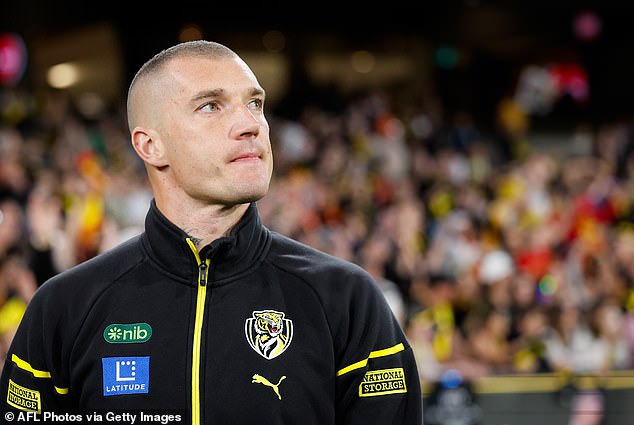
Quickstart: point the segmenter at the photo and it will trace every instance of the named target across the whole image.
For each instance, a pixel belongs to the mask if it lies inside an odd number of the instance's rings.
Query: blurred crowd
[[[570,150],[558,157],[538,150],[526,141],[531,127],[511,99],[501,102],[494,131],[482,131],[467,110],[448,116],[434,97],[414,96],[407,102],[379,90],[349,96],[334,110],[308,103],[293,119],[268,113],[276,166],[270,192],[258,205],[267,227],[366,268],[375,278],[415,350],[422,380],[433,383],[449,368],[473,379],[494,374],[552,372],[597,374],[616,369],[634,369],[634,133],[627,122],[605,123],[597,127],[581,124],[568,135]],[[14,88],[0,93],[0,354],[4,355],[32,293],[52,275],[105,251],[141,231],[151,195],[143,166],[130,146],[123,108],[113,108],[93,117],[81,116],[66,93],[57,90],[37,95]]]
[[[406,332],[417,355],[422,380],[436,383],[446,370],[458,371],[466,380],[496,374],[554,372],[597,375],[612,370],[634,368],[634,133],[627,122],[605,123],[596,128],[582,122],[562,139],[558,157],[529,144],[530,119],[513,99],[501,99],[493,131],[487,133],[478,128],[468,110],[447,119],[439,102],[428,98],[403,105],[385,93],[373,92],[348,100],[341,113],[334,114],[316,107],[307,108],[298,120],[273,123],[278,175],[269,196],[259,203],[264,219],[272,228],[332,254],[357,263],[374,275]]]
[[[120,110],[104,111],[97,117],[87,117],[79,113],[69,94],[62,91],[37,93],[17,88],[0,90],[0,362],[3,362],[10,343],[28,303],[37,288],[54,275],[109,249],[128,238],[142,231],[144,218],[152,195],[142,165],[131,148],[123,114]]]

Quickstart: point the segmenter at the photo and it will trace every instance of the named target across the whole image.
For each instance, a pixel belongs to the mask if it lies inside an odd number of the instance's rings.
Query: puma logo
[[[258,374],[254,374],[252,378],[252,383],[258,383],[272,388],[280,400],[281,400],[281,396],[279,390],[279,386],[281,383],[286,377],[287,376],[282,376],[279,380],[277,384],[273,384],[266,378]]]

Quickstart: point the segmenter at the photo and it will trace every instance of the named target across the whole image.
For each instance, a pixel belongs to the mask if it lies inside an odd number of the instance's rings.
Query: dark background
[[[304,58],[326,34],[331,50],[378,49],[397,51],[411,40],[423,39],[433,49],[447,45],[456,48],[466,60],[464,65],[449,69],[436,66],[431,69],[434,86],[450,113],[462,109],[469,110],[484,128],[491,126],[496,104],[512,88],[521,68],[529,63],[574,62],[582,64],[588,72],[590,83],[590,102],[581,106],[564,99],[553,113],[538,119],[535,125],[556,127],[570,125],[573,121],[601,122],[614,119],[627,119],[634,110],[634,47],[634,8],[625,2],[572,1],[566,0],[513,2],[476,0],[423,2],[392,1],[375,3],[296,2],[292,3],[262,2],[235,7],[230,3],[194,2],[141,3],[135,2],[44,2],[32,0],[13,1],[3,3],[0,18],[0,31],[19,32],[27,42],[57,36],[74,28],[107,22],[118,32],[123,52],[126,82],[130,80],[135,70],[154,53],[174,43],[183,24],[194,22],[201,27],[205,38],[225,42],[235,49],[253,45],[256,35],[272,29],[282,31],[286,36],[285,54],[293,64],[287,99],[279,105],[279,113],[291,115],[305,99],[325,105],[336,104],[333,91],[315,85],[306,75]],[[583,10],[594,10],[601,19],[601,32],[593,41],[582,41],[575,35],[572,24],[575,14]]]

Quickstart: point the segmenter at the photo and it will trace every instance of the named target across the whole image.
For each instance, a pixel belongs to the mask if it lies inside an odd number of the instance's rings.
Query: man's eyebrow
[[[192,97],[192,101],[196,102],[201,100],[221,97],[225,94],[225,90],[221,88],[216,89],[206,90],[197,93]],[[248,92],[249,96],[256,96],[265,97],[265,92],[262,88],[256,87],[252,87]]]
[[[265,91],[262,89],[258,87],[253,87],[250,92],[250,96],[259,96],[264,97],[265,95]]]
[[[226,92],[222,89],[214,89],[210,90],[206,90],[199,92],[195,95],[192,98],[193,101],[198,101],[210,98],[215,98],[223,96],[223,94]]]

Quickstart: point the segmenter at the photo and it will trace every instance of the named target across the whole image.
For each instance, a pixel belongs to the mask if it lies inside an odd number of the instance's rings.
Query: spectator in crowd
[[[587,373],[591,374],[600,371],[602,367],[602,355],[596,336],[588,322],[587,315],[579,306],[571,303],[554,305],[550,309],[550,318],[548,328],[543,339],[545,347],[545,356],[550,368],[554,371],[573,376]]]
[[[441,272],[432,272],[420,276],[413,281],[412,288],[412,298],[421,309],[411,317],[407,330],[409,338],[415,350],[422,377],[426,382],[435,382],[439,380],[445,370],[456,369],[460,371],[464,378],[468,380],[487,375],[490,365],[489,358],[481,359],[478,355],[478,347],[472,347],[473,341],[465,338],[465,334],[460,322],[461,318],[457,306],[457,297],[459,293],[458,283],[455,277],[449,274]],[[502,338],[506,338],[505,331]]]

